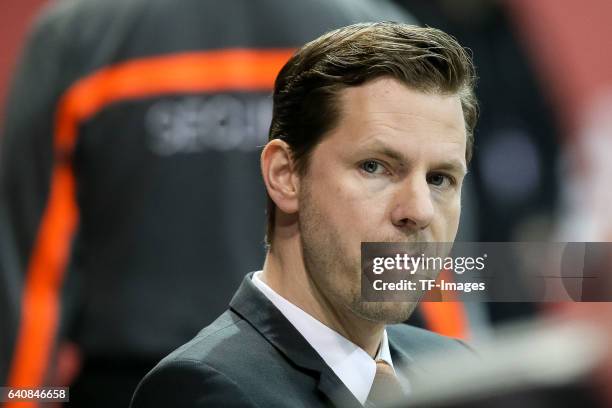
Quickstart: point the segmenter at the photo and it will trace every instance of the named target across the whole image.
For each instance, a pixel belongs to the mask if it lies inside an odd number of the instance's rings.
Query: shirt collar
[[[365,403],[374,379],[376,371],[376,363],[367,352],[287,300],[277,293],[260,279],[261,270],[253,274],[252,282],[280,311],[323,359],[326,363],[357,399],[363,404]],[[380,346],[376,358],[383,360],[393,367],[386,329],[384,330]]]

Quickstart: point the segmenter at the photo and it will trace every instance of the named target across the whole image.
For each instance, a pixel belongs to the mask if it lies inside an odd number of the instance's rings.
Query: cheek
[[[436,219],[435,217],[433,228],[434,236],[434,240],[440,242],[450,242],[454,241],[458,229],[461,209],[460,196],[446,201],[439,204]]]
[[[343,259],[348,260],[360,260],[361,241],[377,241],[381,230],[381,223],[384,218],[385,206],[380,194],[370,194],[356,183],[345,182],[343,185],[336,180],[320,184],[316,188],[316,198],[322,222],[321,228],[332,237],[337,251],[344,254]]]
[[[384,200],[380,191],[375,191],[369,186],[365,185],[357,179],[349,174],[344,177],[338,177],[317,183],[313,188],[313,193],[315,193],[318,205],[328,218],[330,223],[341,224],[346,228],[355,231],[362,229],[366,230],[369,222],[373,221],[377,213],[384,213]]]
[[[372,192],[357,186],[347,186],[337,189],[334,196],[335,200],[333,208],[338,219],[343,221],[349,240],[356,241],[358,245],[361,241],[373,239],[380,230],[384,229],[389,198],[388,199],[384,192]]]

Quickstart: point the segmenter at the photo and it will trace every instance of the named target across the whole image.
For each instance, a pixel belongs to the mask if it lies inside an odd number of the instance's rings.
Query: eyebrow
[[[451,160],[449,161],[440,163],[439,165],[435,166],[436,169],[441,170],[445,170],[453,172],[457,172],[462,174],[465,175],[468,173],[467,169],[463,162],[462,162],[458,160]]]
[[[364,150],[372,150],[377,153],[388,157],[398,162],[402,166],[410,162],[409,158],[397,150],[392,148],[385,143],[375,139],[374,141],[365,146],[364,145]],[[467,174],[467,169],[465,165],[462,161],[455,159],[441,162],[433,166],[436,170],[445,170],[460,173],[464,175]]]

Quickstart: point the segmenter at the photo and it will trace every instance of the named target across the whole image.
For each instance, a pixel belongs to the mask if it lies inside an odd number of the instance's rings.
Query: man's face
[[[461,185],[466,171],[466,132],[459,96],[427,94],[412,90],[394,79],[380,78],[359,86],[343,90],[339,96],[340,117],[336,128],[323,137],[310,156],[308,168],[300,187],[299,222],[305,266],[319,292],[332,304],[368,320],[391,323],[405,320],[415,307],[415,303],[368,303],[360,301],[360,242],[454,242],[459,222]]]

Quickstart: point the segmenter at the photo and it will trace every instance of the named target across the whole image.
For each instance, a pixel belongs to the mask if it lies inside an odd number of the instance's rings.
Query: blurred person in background
[[[610,210],[612,191],[609,187],[612,176],[612,162],[609,155],[612,150],[612,50],[610,46],[612,27],[609,22],[612,11],[612,3],[606,0],[566,0],[561,8],[555,0],[516,0],[505,3],[520,30],[519,34],[527,46],[540,78],[554,104],[562,136],[560,173],[563,180],[561,194],[562,210],[556,224],[556,237],[558,241],[612,243],[612,216]],[[602,401],[601,406],[612,406],[612,335],[612,303],[607,302],[555,304],[548,308],[551,315],[562,317],[567,324],[578,322],[591,324],[600,330],[607,342],[606,353],[592,374],[591,381],[596,398]],[[609,274],[606,285],[600,291],[609,297],[612,287]],[[609,271],[612,264],[612,252],[601,271]]]
[[[2,299],[13,305],[0,311],[8,334],[5,346],[14,352],[5,383],[10,386],[70,385],[70,406],[126,406],[138,380],[166,353],[185,341],[224,310],[245,271],[253,270],[262,263],[265,199],[259,173],[258,148],[265,143],[271,112],[270,92],[277,72],[296,47],[330,29],[361,21],[393,20],[411,21],[410,17],[388,2],[361,0],[289,1],[283,0],[181,1],[165,0],[58,0],[41,15],[28,41],[12,85],[3,128],[0,164],[1,251]]]

